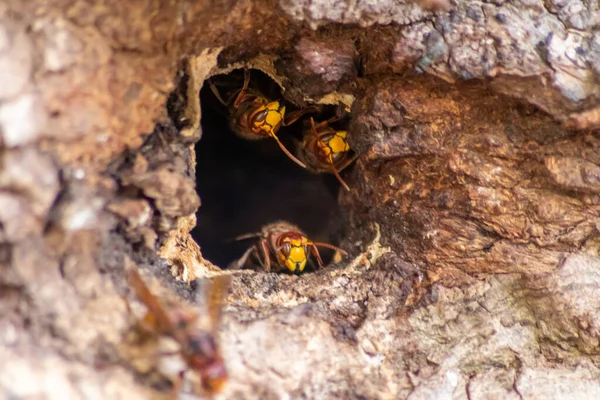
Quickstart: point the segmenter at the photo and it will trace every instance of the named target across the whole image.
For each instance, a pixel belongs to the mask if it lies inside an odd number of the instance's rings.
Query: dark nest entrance
[[[229,129],[226,108],[217,100],[206,82],[201,92],[203,138],[196,144],[197,169],[196,176],[197,188],[202,204],[197,213],[197,226],[191,233],[200,246],[205,258],[223,268],[240,257],[251,241],[232,241],[235,237],[247,233],[260,231],[262,226],[278,220],[285,220],[299,226],[312,240],[329,242],[337,246],[343,235],[343,217],[337,203],[337,197],[340,185],[332,174],[312,174],[298,166],[283,153],[275,141],[271,139],[248,141],[238,137]],[[278,86],[265,74],[257,70],[251,70],[251,83],[272,99],[281,98]],[[234,90],[242,86],[244,72],[237,70],[230,74],[213,77],[219,88],[225,88],[221,95],[229,88]],[[278,136],[288,149],[293,149],[293,137],[300,139],[303,121],[280,129]],[[326,263],[330,258],[331,253],[324,248],[322,254]]]

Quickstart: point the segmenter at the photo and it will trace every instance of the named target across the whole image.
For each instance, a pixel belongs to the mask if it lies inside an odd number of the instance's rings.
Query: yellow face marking
[[[282,106],[279,101],[273,101],[256,109],[254,115],[260,116],[259,115],[263,114],[265,118],[257,118],[252,124],[252,130],[257,133],[265,132],[268,136],[275,136],[277,128],[281,125],[285,115],[285,106]]]
[[[333,164],[333,159],[334,155],[340,154],[349,151],[350,147],[347,141],[346,142],[347,132],[345,131],[336,131],[334,136],[325,142],[320,140],[317,143],[323,154],[325,156],[329,163]]]
[[[336,131],[336,135],[328,142],[328,144],[334,154],[343,153],[341,152],[346,152],[350,149],[349,145],[346,140],[347,135],[347,131]]]
[[[281,258],[285,265],[290,271],[295,272],[298,270],[298,272],[302,272],[306,265],[307,261],[307,255],[305,251],[305,246],[309,244],[306,238],[302,237],[301,239],[288,239],[285,241],[291,245],[290,251],[288,256],[281,254]]]

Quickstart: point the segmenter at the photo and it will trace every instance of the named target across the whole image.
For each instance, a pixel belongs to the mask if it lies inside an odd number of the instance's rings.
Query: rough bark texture
[[[201,256],[200,245],[190,235],[202,194],[195,191],[195,143],[201,138],[199,91],[205,78],[243,62],[266,72],[283,86],[285,99],[295,104],[343,102],[351,107],[350,142],[361,158],[346,177],[352,190],[338,198],[350,224],[342,245],[352,256],[334,267],[298,277],[249,271],[234,274],[221,336],[231,380],[220,398],[496,399],[600,398],[600,257],[600,11],[596,1],[459,2],[448,12],[423,11],[418,2],[313,0],[299,1],[25,1],[9,0],[0,5],[0,361],[0,398],[142,399],[167,395],[138,373],[126,339],[132,323],[121,296],[129,296],[122,266],[130,257],[159,290],[192,302],[192,279],[224,273]]]

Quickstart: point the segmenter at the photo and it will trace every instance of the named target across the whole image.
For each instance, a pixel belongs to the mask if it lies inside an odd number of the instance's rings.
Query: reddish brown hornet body
[[[305,164],[292,155],[278,138],[277,133],[282,126],[287,126],[293,123],[306,113],[313,111],[313,108],[309,108],[285,115],[286,108],[279,100],[271,101],[265,97],[255,89],[249,88],[250,74],[248,69],[244,69],[244,81],[242,89],[236,92],[226,101],[221,97],[219,92],[215,85],[209,80],[209,86],[219,101],[229,109],[230,125],[231,129],[239,136],[248,140],[260,140],[268,138],[273,138],[278,144],[281,149],[290,159],[303,168],[306,168]]]
[[[310,120],[311,127],[305,133],[303,141],[297,148],[297,155],[307,166],[310,171],[317,173],[325,172],[334,174],[338,180],[346,190],[350,190],[348,186],[341,177],[339,173],[351,164],[356,158],[356,156],[352,156],[350,147],[347,138],[347,131],[336,130],[328,124],[340,118],[335,117],[326,121],[316,124],[312,118]]]
[[[325,247],[339,252],[344,255],[348,255],[346,252],[330,244],[310,241],[302,231],[296,226],[284,221],[280,221],[267,225],[258,233],[254,233],[241,236],[237,238],[238,240],[250,238],[259,238],[258,242],[247,249],[243,256],[230,268],[235,269],[242,268],[252,253],[258,256],[258,260],[265,271],[269,272],[273,269],[277,271],[288,270],[295,273],[300,273],[304,270],[311,252],[315,257],[319,267],[323,268],[323,262],[317,247]]]
[[[198,327],[197,323],[201,315],[190,309],[177,305],[162,302],[152,294],[136,270],[132,268],[128,272],[129,281],[137,296],[146,306],[148,311],[143,321],[143,327],[157,334],[169,336],[179,344],[180,348],[179,353],[187,365],[189,369],[197,372],[200,377],[202,386],[200,391],[211,396],[221,391],[228,379],[227,369],[221,355],[217,339],[217,329],[219,325],[222,311],[222,302],[227,293],[230,280],[229,276],[219,276],[211,279],[210,283],[203,287],[202,293],[206,296],[207,313],[211,325],[205,330]],[[175,382],[176,390],[179,386],[182,382]]]

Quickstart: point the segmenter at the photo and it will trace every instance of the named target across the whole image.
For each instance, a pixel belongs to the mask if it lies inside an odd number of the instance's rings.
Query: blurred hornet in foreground
[[[251,254],[254,253],[257,257],[262,267],[266,272],[270,272],[273,265],[273,271],[283,271],[287,270],[294,273],[301,273],[304,269],[310,255],[309,250],[316,258],[319,268],[323,268],[323,262],[319,253],[317,246],[331,249],[344,255],[348,255],[345,251],[327,243],[314,242],[310,241],[302,231],[296,226],[284,221],[279,221],[267,225],[262,228],[261,232],[248,234],[240,236],[235,240],[240,240],[252,238],[259,238],[258,242],[248,248],[239,260],[233,263],[230,269],[239,269],[243,267]]]
[[[143,330],[155,336],[165,336],[175,342],[167,352],[160,348],[159,353],[154,355],[160,357],[159,370],[172,379],[174,393],[176,398],[182,388],[184,374],[188,370],[194,371],[200,379],[196,392],[211,397],[222,390],[228,379],[228,375],[224,360],[221,355],[217,337],[217,331],[221,320],[223,299],[227,296],[230,280],[230,276],[219,276],[203,281],[201,292],[205,297],[204,301],[205,313],[201,314],[179,302],[160,300],[152,294],[135,268],[130,268],[128,272],[129,283],[140,300],[145,304],[147,311],[145,317],[139,324]],[[201,317],[206,317],[208,321],[207,327],[201,327],[200,321]]]
[[[328,120],[316,124],[311,116],[310,121],[310,129],[306,130],[303,140],[297,147],[297,155],[307,166],[309,170],[315,173],[323,173],[321,172],[333,173],[344,188],[349,191],[350,189],[341,177],[339,173],[355,161],[357,157],[351,154],[351,150],[347,138],[347,131],[336,130],[329,125],[340,118],[336,116]]]
[[[215,85],[209,80],[209,86],[218,100],[229,109],[230,127],[238,136],[247,140],[260,140],[268,138],[274,138],[281,149],[290,159],[303,168],[307,168],[305,164],[292,155],[279,139],[276,132],[283,126],[288,126],[295,122],[304,114],[313,111],[311,107],[289,114],[285,116],[286,107],[279,100],[271,101],[265,97],[257,90],[249,87],[250,75],[249,69],[244,68],[244,81],[242,89],[235,92],[226,102],[221,96]]]

